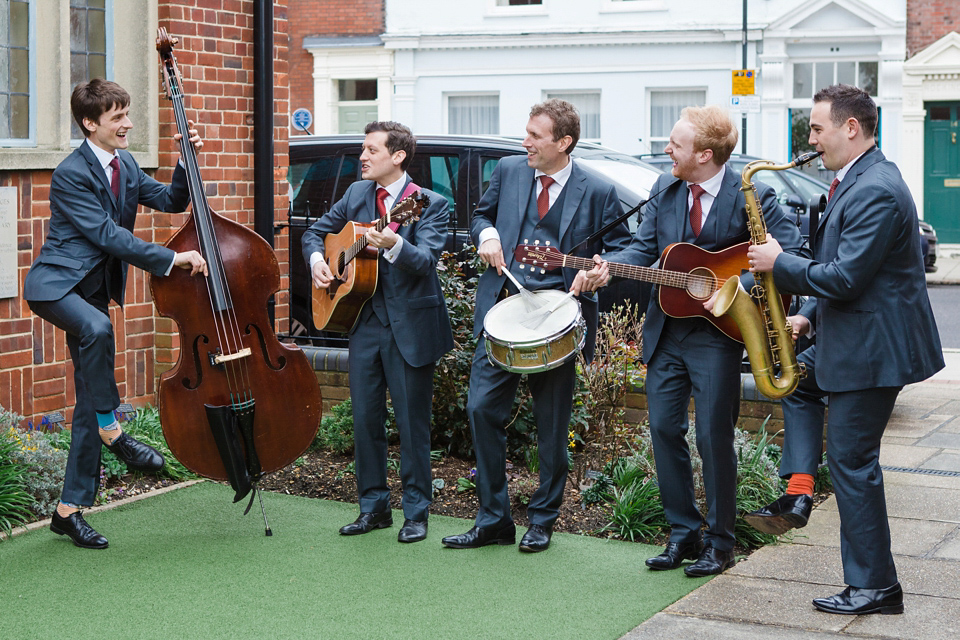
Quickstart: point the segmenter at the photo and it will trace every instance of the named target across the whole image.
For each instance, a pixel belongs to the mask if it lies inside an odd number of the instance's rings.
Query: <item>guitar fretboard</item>
[[[664,270],[656,268],[631,265],[620,263],[608,263],[610,273],[614,276],[623,278],[648,282],[669,287],[691,290],[702,290],[707,287],[714,291],[713,278],[706,276],[684,272]],[[551,268],[558,267],[565,267],[588,271],[596,265],[592,259],[584,258],[556,253],[544,254],[531,252],[527,255],[532,259],[522,261],[533,267],[540,265]]]

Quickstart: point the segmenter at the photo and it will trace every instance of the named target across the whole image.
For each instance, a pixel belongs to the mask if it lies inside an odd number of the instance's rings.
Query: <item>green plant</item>
[[[596,504],[610,501],[613,497],[613,491],[614,485],[612,479],[607,475],[599,472],[594,479],[591,485],[581,492],[581,500],[583,504]]]
[[[527,470],[533,474],[539,473],[540,467],[540,462],[538,446],[536,445],[532,445],[523,452]]]
[[[12,436],[17,427],[0,428],[0,530],[10,536],[13,527],[27,522],[31,516],[29,507],[32,501],[31,496],[26,489],[26,478],[29,474],[28,470],[13,460],[12,455],[13,451],[19,448],[19,442]],[[5,419],[7,413],[5,409],[0,408]]]
[[[353,433],[353,422],[352,403],[349,398],[336,405],[323,417],[319,428],[311,446],[312,450],[328,450],[342,454],[352,452],[354,444]]]
[[[476,475],[476,469],[472,468],[470,471],[469,477],[460,477],[457,481],[457,492],[472,491],[476,489],[475,479]]]
[[[395,455],[391,453],[388,455],[387,462],[386,466],[388,471],[393,471],[399,474],[400,472],[401,462],[400,457]]]
[[[625,487],[616,486],[613,490],[613,505],[609,522],[604,529],[616,533],[619,537],[633,541],[644,541],[653,539],[668,527],[660,496],[659,486],[654,478],[636,479]]]
[[[66,450],[58,449],[54,443],[60,437],[49,432],[38,430],[25,431],[12,427],[7,432],[8,436],[16,445],[10,453],[12,461],[30,472],[24,476],[24,488],[31,497],[30,508],[33,513],[41,517],[50,515],[57,506],[63,482],[68,454]]]
[[[774,458],[779,449],[765,429],[769,415],[762,425],[757,435],[752,437],[744,431],[737,429],[734,446],[737,454],[737,506],[740,513],[748,513],[764,506],[777,499],[780,494],[780,482],[776,463]],[[745,521],[742,516],[738,516],[735,523],[734,536],[738,545],[753,548],[774,542],[776,537],[756,530]]]
[[[355,475],[355,461],[351,461],[350,463],[346,465],[344,469],[340,470],[336,475],[336,479],[342,479],[346,474]]]

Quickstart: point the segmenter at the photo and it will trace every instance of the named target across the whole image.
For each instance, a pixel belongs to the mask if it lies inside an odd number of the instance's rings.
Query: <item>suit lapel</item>
[[[105,195],[105,200],[101,203],[106,207],[112,207],[112,211],[110,214],[114,220],[118,219],[117,213],[119,210],[117,201],[113,196],[109,183],[106,178],[106,174],[97,157],[93,150],[89,148],[89,142],[84,142],[78,148],[80,152],[86,161],[92,174],[100,183],[103,188]],[[121,171],[121,179],[123,175]],[[121,168],[123,164],[121,161]]]
[[[688,209],[689,191],[689,184],[684,180],[678,187],[675,205],[676,225],[676,240],[682,242],[686,236],[686,230],[689,225],[689,213]]]
[[[860,175],[872,165],[885,160],[885,155],[875,146],[873,150],[866,153],[856,162],[838,186],[833,196],[828,202],[826,210],[819,220],[815,236],[819,237],[836,204],[845,193],[853,187]]]
[[[724,167],[724,177],[719,191],[708,213],[706,222],[695,244],[714,244],[721,238],[729,237],[729,225],[733,223],[736,213],[732,216],[722,216],[717,212],[733,211],[738,191],[736,187],[737,175]]]
[[[119,162],[118,173],[118,181],[119,187],[117,199],[117,219],[121,226],[123,222],[122,217],[124,210],[126,191],[125,187],[126,181],[126,164],[121,157]]]
[[[517,211],[512,213],[514,217],[510,226],[504,229],[505,232],[501,241],[508,267],[512,264],[513,257],[510,248],[515,247],[523,224],[523,220],[529,206],[533,191],[534,169],[524,163],[518,166],[518,174],[516,185],[518,191],[516,199],[517,205]]]
[[[586,176],[574,162],[570,176],[564,188],[565,192],[564,199],[563,208],[561,212],[561,217],[558,237],[562,240],[565,236],[567,231],[573,220],[585,193],[586,181]]]

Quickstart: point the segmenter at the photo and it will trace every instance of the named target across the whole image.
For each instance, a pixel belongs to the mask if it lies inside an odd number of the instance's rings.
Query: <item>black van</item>
[[[364,136],[359,134],[323,136],[294,136],[289,141],[290,235],[290,333],[292,337],[321,346],[338,347],[347,345],[346,335],[319,331],[313,326],[311,308],[311,277],[301,255],[301,239],[304,231],[342,197],[351,183],[361,179],[359,157]],[[407,170],[413,181],[446,197],[452,205],[446,250],[455,251],[469,241],[470,218],[488,183],[497,162],[503,157],[525,153],[519,139],[488,136],[417,135],[417,151]],[[645,198],[661,170],[630,156],[581,140],[572,155],[581,167],[599,175],[615,185],[624,210],[629,210]],[[616,301],[629,297],[645,307],[650,287],[638,282],[623,282],[601,290],[601,309],[607,308]],[[632,215],[630,225],[632,230],[636,230],[637,218]]]

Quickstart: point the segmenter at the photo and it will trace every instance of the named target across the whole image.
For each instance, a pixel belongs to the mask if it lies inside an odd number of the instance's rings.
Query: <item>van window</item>
[[[481,186],[480,193],[481,195],[486,192],[493,172],[501,157],[481,157],[480,167],[481,179]]]
[[[455,201],[460,160],[459,155],[423,154],[416,154],[408,166],[407,171],[413,182],[422,187],[433,190],[448,200],[452,211],[456,210]]]
[[[336,165],[340,160],[332,157],[324,157],[315,161],[296,163],[291,165],[288,172],[292,210],[292,215],[315,218],[325,212],[323,204],[332,187],[329,183]]]
[[[348,187],[354,182],[360,179],[359,168],[359,154],[355,155],[343,155],[335,191],[334,196],[331,200],[330,205],[339,201],[344,195]]]

